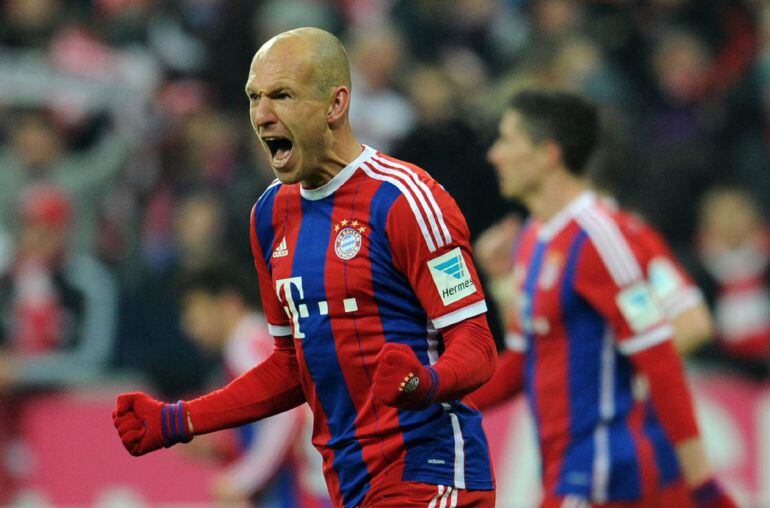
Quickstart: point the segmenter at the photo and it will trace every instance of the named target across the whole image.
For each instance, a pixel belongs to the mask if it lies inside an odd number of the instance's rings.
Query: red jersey
[[[425,365],[434,363],[444,350],[440,329],[486,312],[486,303],[472,259],[467,224],[452,197],[423,170],[365,147],[362,154],[322,187],[311,190],[275,182],[258,201],[252,213],[252,243],[264,308],[272,335],[293,335],[303,390],[314,415],[313,443],[323,456],[326,481],[334,504],[352,507],[361,502],[375,477],[387,477],[474,490],[490,490],[494,486],[485,436],[478,411],[458,401],[433,405],[418,412],[387,407],[374,399],[371,390],[376,355],[387,341],[408,344]]]
[[[614,205],[609,205],[631,241],[639,246],[640,263],[653,294],[658,300],[662,309],[669,318],[674,318],[704,301],[701,291],[684,268],[678,261],[670,249],[662,235],[651,225],[636,214],[618,208]]]
[[[647,247],[628,228],[628,219],[599,203],[593,194],[587,191],[545,224],[531,223],[522,234],[517,251],[514,276],[518,306],[508,347],[525,353],[525,389],[536,422],[543,463],[544,488],[549,495],[576,496],[599,503],[642,498],[651,481],[665,484],[678,480],[679,472],[673,448],[649,403],[635,398],[631,388],[635,370],[630,357],[671,339],[673,332],[647,283],[643,266],[650,257]]]

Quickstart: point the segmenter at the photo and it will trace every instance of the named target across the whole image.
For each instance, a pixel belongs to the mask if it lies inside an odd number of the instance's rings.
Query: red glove
[[[134,392],[119,395],[116,402],[116,407],[113,413],[113,421],[122,442],[127,451],[136,457],[164,447],[169,447],[179,442],[189,442],[193,437],[188,424],[187,403],[181,400],[174,404],[166,404],[156,400],[141,392]]]
[[[727,493],[716,480],[712,478],[702,483],[691,491],[691,496],[693,503],[696,508],[738,508],[737,504],[733,501]]]
[[[372,389],[374,396],[388,406],[406,409],[422,409],[428,407],[434,400],[439,383],[437,374],[433,368],[423,365],[409,345],[396,343],[386,343],[376,357],[377,367],[374,377]]]

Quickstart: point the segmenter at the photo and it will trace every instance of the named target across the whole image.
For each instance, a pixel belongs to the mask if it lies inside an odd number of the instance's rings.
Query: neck
[[[587,183],[582,179],[571,174],[565,169],[553,173],[546,178],[538,191],[523,200],[533,216],[544,223],[550,219],[564,208],[578,196],[588,189]]]
[[[320,171],[316,172],[313,177],[307,179],[302,182],[302,186],[307,189],[312,189],[320,187],[327,183],[343,169],[360,155],[362,151],[362,147],[353,134],[348,124],[338,130],[330,133],[331,139],[330,147],[324,155],[320,163]]]

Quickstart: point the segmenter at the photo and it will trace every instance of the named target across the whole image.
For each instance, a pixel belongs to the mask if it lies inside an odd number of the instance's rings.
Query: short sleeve
[[[614,222],[606,220],[600,231],[589,231],[579,253],[576,270],[575,289],[607,320],[615,335],[619,350],[626,355],[631,355],[672,338],[673,331],[660,306],[644,276],[640,261],[644,257],[639,246],[631,244]]]
[[[395,201],[388,214],[386,228],[395,267],[405,275],[435,328],[440,329],[485,312],[487,308],[483,291],[474,263],[469,240],[469,231],[464,218],[453,198],[434,180],[419,181],[420,185],[414,192],[408,189]]]
[[[685,312],[703,301],[702,293],[681,264],[677,260],[660,234],[648,227],[642,233],[644,242],[649,255],[646,268],[646,274],[651,289],[667,316],[673,318]]]
[[[289,318],[282,306],[273,288],[273,282],[267,267],[264,255],[259,243],[256,230],[256,205],[252,209],[250,223],[250,235],[251,247],[254,260],[254,264],[257,272],[261,298],[263,309],[267,320],[269,333],[274,337],[291,336],[292,332]]]

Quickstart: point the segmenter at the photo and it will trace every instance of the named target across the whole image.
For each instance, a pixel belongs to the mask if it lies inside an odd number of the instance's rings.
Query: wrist
[[[425,366],[424,369],[426,381],[430,382],[428,388],[419,403],[419,406],[426,407],[435,402],[440,385],[440,379],[437,371],[431,366]]]
[[[191,422],[187,405],[185,401],[180,400],[175,403],[164,403],[161,408],[161,427],[163,443],[163,447],[169,447],[180,442],[185,443],[190,441],[193,436]]]

